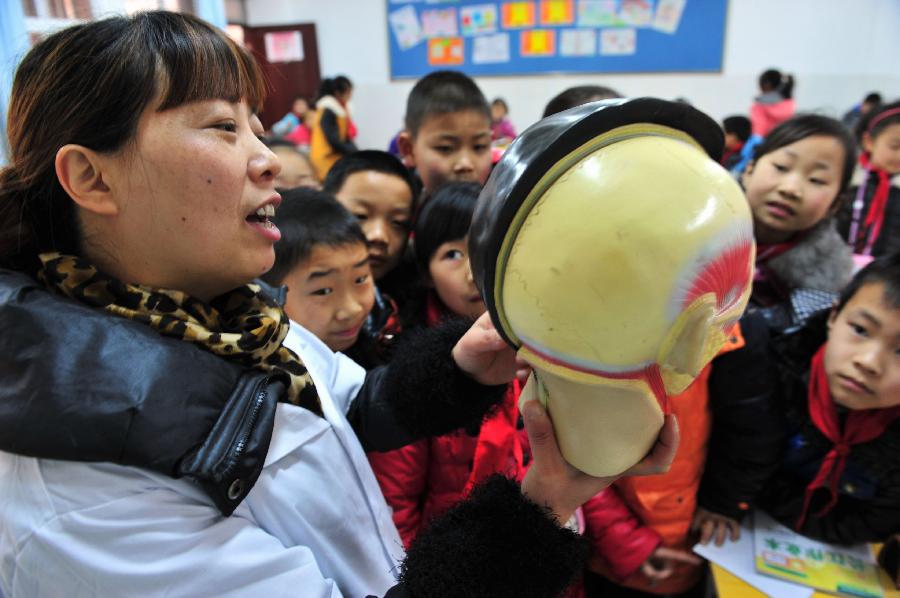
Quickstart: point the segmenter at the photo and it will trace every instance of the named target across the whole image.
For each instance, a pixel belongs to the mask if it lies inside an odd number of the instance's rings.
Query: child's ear
[[[402,162],[408,167],[416,167],[413,151],[413,139],[411,134],[406,129],[399,134],[397,141],[399,150],[400,150]]]
[[[834,305],[831,310],[827,322],[827,327],[829,335],[832,329],[832,328],[835,321],[838,316],[839,312],[837,309],[837,305]]]
[[[861,140],[861,144],[862,148],[867,154],[871,154],[872,150],[873,140],[871,134],[867,131],[863,133]]]
[[[101,155],[83,146],[72,144],[68,144],[59,149],[55,158],[55,168],[58,180],[65,191],[82,209],[103,216],[116,216],[120,208],[114,194],[104,179],[104,161]]]

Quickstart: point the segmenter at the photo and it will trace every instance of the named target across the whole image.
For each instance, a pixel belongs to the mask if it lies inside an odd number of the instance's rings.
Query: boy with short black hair
[[[813,318],[799,332],[772,340],[773,358],[746,360],[742,379],[734,380],[736,387],[773,367],[779,376],[773,403],[783,410],[787,440],[785,452],[773,463],[778,469],[761,491],[757,503],[782,523],[807,536],[830,543],[882,542],[900,531],[900,333],[900,253],[875,260],[858,273],[842,293],[834,308]],[[729,535],[738,536],[738,521],[748,506],[728,501],[729,487],[744,474],[745,467],[728,459],[731,434],[714,421],[707,466],[699,498],[701,507],[693,523],[705,542],[714,536],[719,544]],[[774,431],[755,430],[763,435]]]
[[[723,129],[725,133],[725,145],[721,161],[724,168],[730,170],[740,161],[742,149],[750,137],[751,133],[751,122],[746,116],[734,115],[725,118],[722,123]]]
[[[435,71],[419,80],[408,95],[404,129],[398,139],[398,145],[403,156],[416,170],[423,183],[425,197],[433,193],[444,183],[453,181],[485,183],[491,168],[491,112],[487,100],[475,82],[463,73],[454,71]]]
[[[284,308],[289,317],[317,336],[334,351],[346,351],[354,345],[374,303],[374,285],[369,265],[367,241],[355,218],[329,194],[310,189],[298,188],[283,193],[283,202],[273,219],[283,235],[275,247],[276,261],[272,269],[261,278],[272,286],[288,286],[288,293]]]

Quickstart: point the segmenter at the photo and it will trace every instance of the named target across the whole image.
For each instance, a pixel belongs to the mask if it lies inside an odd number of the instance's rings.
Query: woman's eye
[[[358,277],[355,281],[356,284],[363,284],[367,282],[369,278],[369,275],[363,275]]]
[[[460,259],[464,257],[462,251],[455,249],[451,249],[444,253],[443,259],[450,260],[456,260]]]
[[[232,133],[236,133],[236,123],[232,122],[224,122],[213,125],[214,128],[228,132]]]
[[[330,288],[322,288],[313,291],[309,294],[316,296],[327,296],[329,295],[334,291]]]

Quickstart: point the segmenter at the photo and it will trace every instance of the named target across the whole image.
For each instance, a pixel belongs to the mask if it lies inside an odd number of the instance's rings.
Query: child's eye
[[[446,251],[442,259],[449,260],[458,260],[464,258],[462,251],[456,249],[453,249]]]
[[[850,328],[852,329],[854,333],[860,336],[864,337],[868,335],[867,331],[865,327],[858,324],[853,323],[849,323]]]
[[[359,221],[363,221],[367,220],[367,214],[361,213],[355,213],[353,214]]]
[[[478,144],[474,146],[474,150],[479,153],[482,153],[489,150],[491,145],[487,144]]]
[[[442,145],[440,146],[435,146],[434,149],[438,153],[446,155],[451,153],[455,150],[452,146],[446,145]]]
[[[236,132],[236,123],[229,121],[225,122],[218,123],[213,125],[213,129],[214,128],[228,132],[232,133]]]
[[[400,229],[405,231],[409,230],[410,226],[408,221],[396,220],[391,223],[396,227]]]
[[[311,292],[310,295],[317,296],[327,296],[333,293],[333,289],[329,288],[320,288],[322,289],[317,289]]]
[[[815,178],[811,178],[810,181],[813,184],[818,186],[822,186],[827,185],[827,181],[821,179]]]
[[[775,169],[779,172],[787,172],[788,170],[789,169],[785,166],[780,164],[777,164],[773,162],[772,164]]]
[[[367,282],[369,278],[369,275],[361,275],[355,280],[355,284],[363,284]]]

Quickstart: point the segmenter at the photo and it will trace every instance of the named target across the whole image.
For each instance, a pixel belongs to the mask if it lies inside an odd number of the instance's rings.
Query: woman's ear
[[[61,185],[68,195],[83,209],[96,214],[106,216],[113,216],[119,214],[119,206],[115,199],[111,190],[104,180],[104,174],[102,166],[103,161],[100,155],[86,147],[74,144],[68,144],[58,150],[55,160],[55,168],[57,177]]]
[[[751,174],[753,169],[755,166],[755,160],[750,160],[747,164],[741,176],[741,185],[745,190],[747,186],[747,177]]]
[[[400,151],[402,163],[409,168],[415,167],[415,160],[413,152],[413,140],[411,135],[406,129],[399,134],[397,141],[398,147]]]

